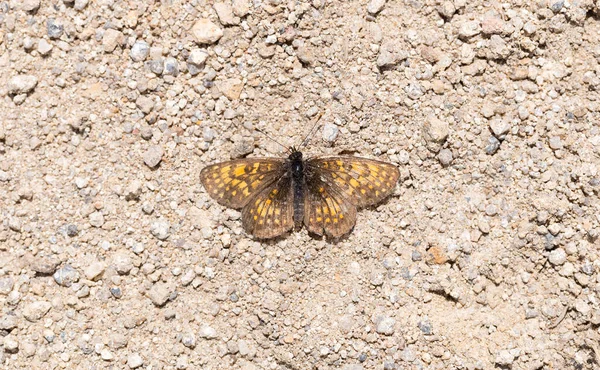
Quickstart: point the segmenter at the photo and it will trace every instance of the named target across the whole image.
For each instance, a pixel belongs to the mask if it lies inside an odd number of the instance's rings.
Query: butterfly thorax
[[[304,194],[305,184],[304,163],[301,152],[294,148],[293,147],[291,153],[288,158],[289,168],[291,173],[294,204],[294,221],[296,225],[301,227],[304,216]]]

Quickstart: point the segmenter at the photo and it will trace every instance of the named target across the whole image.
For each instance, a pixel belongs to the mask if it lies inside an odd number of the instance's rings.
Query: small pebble
[[[217,338],[217,333],[215,329],[207,325],[203,325],[200,329],[198,333],[198,334],[201,338],[208,339],[213,339]]]
[[[23,0],[21,5],[23,10],[29,12],[34,12],[38,10],[40,6],[40,0]]]
[[[154,284],[148,293],[148,297],[150,298],[154,305],[160,307],[165,305],[171,295],[171,291],[168,286],[162,283]]]
[[[395,327],[395,319],[394,319],[390,317],[385,317],[380,320],[379,321],[376,326],[376,332],[380,334],[388,335],[389,336],[394,334],[395,330],[394,325]]]
[[[567,257],[566,253],[563,248],[558,248],[550,252],[548,259],[551,264],[557,266],[563,265],[566,261]]]
[[[47,35],[52,39],[57,39],[61,37],[64,31],[64,26],[61,24],[56,22],[56,19],[52,18],[48,18],[46,22],[47,30]]]
[[[218,41],[222,37],[224,33],[222,29],[208,19],[200,18],[194,25],[191,30],[192,34],[198,43],[203,44],[212,44]]]
[[[90,214],[89,219],[90,225],[91,225],[95,227],[101,227],[103,226],[105,222],[103,214],[99,211],[97,211]]]
[[[36,86],[38,82],[37,76],[30,75],[18,75],[11,78],[8,83],[7,87],[8,93],[13,95],[20,94],[26,94],[32,91]]]
[[[106,268],[106,264],[104,262],[100,261],[95,261],[97,262],[94,262],[84,269],[84,274],[87,280],[95,281],[98,280],[104,272]]]
[[[335,141],[339,133],[339,129],[338,128],[335,124],[328,122],[323,126],[322,133],[323,140],[324,140],[331,143]]]
[[[50,302],[44,301],[36,301],[29,304],[24,307],[22,312],[25,319],[31,322],[37,322],[46,315],[52,306]]]
[[[367,10],[370,14],[374,15],[380,12],[383,8],[385,6],[386,0],[370,0],[370,1],[367,6]]]
[[[74,283],[79,281],[80,276],[78,271],[68,264],[61,268],[57,270],[53,275],[55,282],[59,285],[65,287],[70,287]]]
[[[42,38],[42,39],[39,40],[37,50],[42,56],[46,56],[50,54],[51,50],[53,49],[53,45],[47,41],[48,40]]]
[[[135,42],[131,49],[130,54],[131,59],[136,62],[140,62],[145,60],[148,56],[150,52],[150,47],[147,42],[139,40]]]
[[[452,163],[453,157],[452,151],[449,149],[441,149],[438,155],[438,159],[443,167],[447,167],[448,166]]]
[[[143,156],[144,163],[149,167],[151,168],[155,168],[161,161],[164,153],[162,147],[161,147],[157,145],[152,145],[154,146],[150,146]]]
[[[127,358],[127,366],[131,369],[136,369],[140,367],[144,364],[142,357],[137,353],[132,353],[134,354],[130,354]]]
[[[116,48],[118,46],[122,44],[124,40],[124,36],[122,32],[111,28],[108,28],[104,33],[102,41],[103,48],[104,52],[109,53],[113,52]]]
[[[168,221],[163,219],[161,219],[154,221],[151,225],[150,230],[153,236],[160,240],[164,240],[168,238],[170,235],[170,225]]]

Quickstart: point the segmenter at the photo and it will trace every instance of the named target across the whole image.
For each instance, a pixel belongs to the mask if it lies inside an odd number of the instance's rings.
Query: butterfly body
[[[209,195],[225,206],[242,210],[242,223],[245,231],[259,238],[270,238],[278,236],[296,227],[306,226],[309,232],[319,235],[338,237],[348,233],[355,224],[357,207],[365,207],[377,203],[390,194],[398,181],[399,172],[395,165],[381,161],[351,156],[304,158],[301,152],[293,148],[287,158],[246,158],[219,163],[208,166],[201,171],[200,178]]]
[[[303,157],[302,153],[294,148],[293,147],[291,153],[288,158],[288,165],[289,165],[291,174],[293,191],[294,217],[294,223],[297,228],[301,228],[304,216],[304,194],[306,190]]]

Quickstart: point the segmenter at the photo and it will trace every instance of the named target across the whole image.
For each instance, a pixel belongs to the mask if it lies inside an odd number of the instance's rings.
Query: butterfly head
[[[290,154],[288,158],[290,161],[294,162],[301,161],[303,156],[301,152],[295,147],[292,147],[290,150]]]

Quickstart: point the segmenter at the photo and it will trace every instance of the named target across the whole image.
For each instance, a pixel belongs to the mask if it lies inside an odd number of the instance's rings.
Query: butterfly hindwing
[[[309,231],[318,235],[326,234],[327,236],[336,237],[342,236],[350,231],[354,225],[356,220],[356,207],[352,204],[332,186],[324,181],[317,175],[307,180],[307,185],[305,203],[304,223]]]
[[[242,208],[257,194],[280,178],[285,172],[284,167],[285,159],[273,158],[253,158],[249,159],[239,159],[215,164],[208,166],[201,171],[200,175],[200,179],[204,187],[211,197],[218,201],[221,204],[228,207],[237,209]]]
[[[254,197],[251,200],[242,210],[242,221],[244,229],[249,233],[258,238],[270,238],[278,236],[293,228],[294,224],[293,217],[293,200],[291,188],[291,180],[289,176],[284,176],[279,178],[276,182],[264,189]]]
[[[395,187],[400,175],[398,168],[392,164],[376,160],[349,156],[347,157],[337,157],[315,158],[307,160],[307,165],[308,171],[314,178],[318,176],[323,183],[336,189],[340,195],[348,200],[354,205],[360,208],[377,203],[390,194]]]

